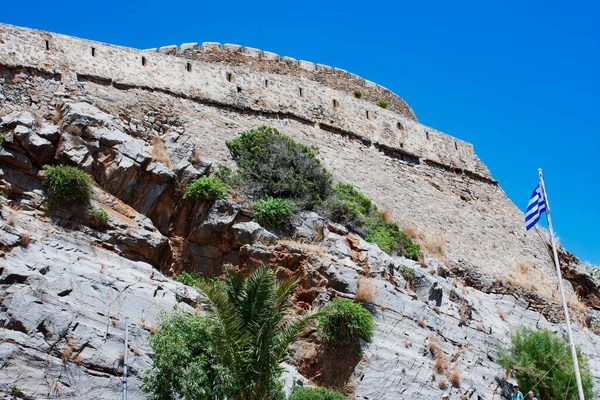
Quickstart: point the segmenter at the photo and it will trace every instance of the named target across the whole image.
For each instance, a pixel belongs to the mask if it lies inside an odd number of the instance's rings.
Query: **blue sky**
[[[0,22],[56,32],[132,47],[145,48],[196,41],[213,41],[238,44],[342,68],[387,87],[405,99],[413,108],[421,122],[474,144],[476,152],[518,207],[524,209],[537,181],[537,167],[544,169],[555,229],[565,247],[582,259],[600,265],[600,167],[598,161],[600,150],[600,29],[596,20],[600,12],[600,3],[591,1],[558,1],[532,2],[508,0],[500,2],[465,1],[355,2],[350,1],[258,2],[215,1],[191,2],[124,1],[80,2],[64,0],[60,4],[31,0],[25,6],[15,1],[5,2],[0,11]]]

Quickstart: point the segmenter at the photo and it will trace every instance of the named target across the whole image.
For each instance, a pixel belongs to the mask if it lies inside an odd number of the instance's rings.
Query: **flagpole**
[[[554,260],[558,276],[560,290],[567,328],[569,342],[578,389],[579,397],[580,400],[585,400],[576,349],[573,339],[572,333],[566,298],[563,286],[562,276],[559,261],[551,219],[550,213],[550,209],[543,179],[542,168],[538,169],[541,188],[545,203],[546,209],[546,214],[549,228]]]

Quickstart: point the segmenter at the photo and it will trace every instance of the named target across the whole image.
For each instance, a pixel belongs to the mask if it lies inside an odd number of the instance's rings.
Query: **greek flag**
[[[538,184],[533,193],[530,200],[526,211],[525,218],[526,229],[528,230],[532,228],[539,220],[542,213],[546,211],[546,205],[542,195],[541,188],[540,184]]]

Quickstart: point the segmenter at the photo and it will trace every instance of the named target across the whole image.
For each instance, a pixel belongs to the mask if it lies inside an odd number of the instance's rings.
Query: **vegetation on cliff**
[[[217,177],[211,177],[203,176],[193,181],[188,187],[182,198],[190,198],[197,200],[212,201],[218,199],[225,199],[227,195],[227,185],[222,180]]]
[[[287,346],[298,338],[299,332],[321,314],[313,312],[298,316],[291,317],[289,299],[298,282],[292,279],[281,282],[277,281],[273,270],[263,267],[255,270],[246,278],[231,268],[225,269],[224,280],[200,280],[189,273],[183,279],[200,287],[208,299],[207,315],[175,314],[163,320],[152,339],[151,344],[156,356],[153,368],[147,372],[145,379],[145,390],[151,393],[155,400],[168,399],[179,396],[189,400],[200,398],[229,398],[233,400],[243,400],[280,399],[284,398],[279,379],[282,372],[280,364],[286,356]]]
[[[343,298],[336,298],[323,307],[323,316],[319,317],[318,329],[322,334],[325,340],[331,343],[342,343],[348,340],[354,342],[362,340],[367,341],[371,340],[373,329],[373,320],[369,311],[365,309],[362,305]]]
[[[287,400],[345,400],[346,398],[342,394],[335,390],[319,387],[306,387],[296,386],[293,391]]]
[[[68,204],[80,203],[85,205],[89,203],[92,191],[95,184],[93,178],[85,172],[72,166],[62,165],[50,166],[48,165],[44,167],[45,176],[44,183],[52,200],[61,202]]]
[[[367,240],[378,245],[386,252],[394,252],[414,260],[419,259],[420,249],[396,224],[388,221],[385,216],[369,198],[348,184],[338,183],[334,185],[330,174],[322,165],[316,156],[318,151],[316,147],[302,145],[271,127],[262,126],[257,129],[243,132],[238,138],[226,143],[234,159],[240,168],[239,178],[232,178],[231,170],[216,170],[223,180],[240,186],[242,181],[244,188],[256,200],[256,216],[261,222],[281,230],[293,215],[294,209],[313,209],[335,222],[344,224]]]
[[[521,389],[527,390],[534,389],[540,399],[557,400],[568,399],[577,400],[578,396],[569,344],[563,339],[552,334],[547,330],[534,330],[527,328],[522,328],[513,335],[510,346],[502,350],[498,363],[516,377]],[[593,385],[586,359],[582,355],[579,349],[577,349],[584,390],[586,398],[593,398]]]

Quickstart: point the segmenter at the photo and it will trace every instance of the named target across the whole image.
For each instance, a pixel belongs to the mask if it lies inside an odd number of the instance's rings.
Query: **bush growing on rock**
[[[295,211],[294,204],[289,200],[281,198],[266,197],[266,198],[259,200],[255,202],[255,216],[262,224],[279,229],[283,229],[293,216]]]
[[[570,355],[570,349],[568,344],[563,338],[552,335],[548,330],[534,330],[527,328],[522,328],[513,335],[510,346],[500,351],[499,364],[516,377],[521,388],[530,388],[537,383],[538,398],[553,400],[578,398],[572,361]],[[589,399],[593,398],[593,385],[587,362],[577,348],[585,397]]]
[[[188,400],[214,398],[224,398],[231,395],[234,391],[234,385],[231,370],[225,363],[216,346],[217,339],[214,325],[208,322],[203,316],[186,313],[176,313],[169,316],[163,316],[158,325],[156,332],[150,339],[150,343],[155,355],[152,368],[146,371],[144,378],[144,391],[150,394],[148,398],[152,400],[159,400],[181,398]]]
[[[317,148],[300,144],[271,127],[262,126],[257,129],[244,132],[237,138],[226,143],[239,168],[250,192],[257,198],[269,196],[297,200],[305,207],[309,209],[329,196],[331,189],[332,181],[331,176],[316,157]]]
[[[326,341],[336,343],[341,343],[347,340],[354,341],[362,340],[367,341],[371,340],[373,329],[373,320],[370,312],[361,305],[344,298],[336,298],[325,305],[322,310],[324,315],[319,318],[318,329],[322,334]]]
[[[109,215],[104,209],[100,208],[98,209],[92,208],[87,211],[88,221],[89,225],[93,228],[103,228],[107,226],[109,219]]]
[[[89,203],[94,184],[93,178],[88,174],[83,171],[71,166],[64,165],[50,166],[46,165],[44,169],[45,174],[44,183],[49,193],[52,200],[63,202],[66,204],[80,203],[85,205]]]
[[[382,108],[386,109],[387,108],[389,104],[388,102],[384,100],[379,100],[381,101],[378,101],[377,105]]]
[[[376,244],[385,252],[395,252],[400,255],[417,261],[421,252],[419,246],[394,223],[386,222],[384,216],[370,200],[351,185],[342,183],[338,183],[333,190],[333,195],[317,208],[320,213],[336,222],[341,223],[363,236],[368,241]]]
[[[3,149],[4,148],[4,144],[6,139],[5,140],[5,135],[0,135],[0,149]]]
[[[287,400],[346,400],[346,397],[336,390],[320,387],[308,387],[296,386],[291,394]]]
[[[353,93],[356,98],[361,98],[362,96],[362,91],[357,89]]]
[[[217,199],[225,199],[227,196],[227,185],[220,179],[216,177],[211,177],[203,176],[193,181],[188,187],[183,196],[184,199],[189,198],[196,200],[213,201]]]

